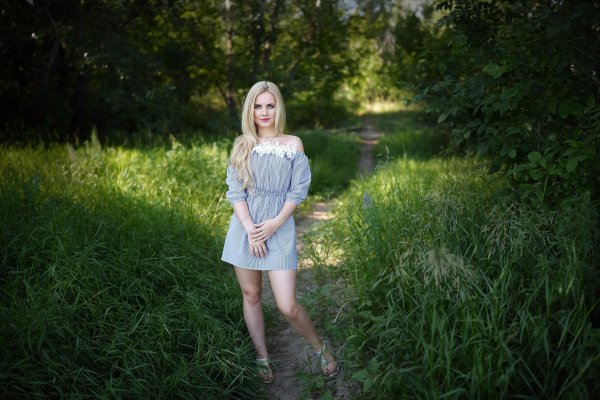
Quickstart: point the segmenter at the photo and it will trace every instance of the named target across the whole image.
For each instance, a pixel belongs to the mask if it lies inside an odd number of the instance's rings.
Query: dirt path
[[[267,329],[267,344],[270,351],[270,356],[275,365],[275,379],[273,384],[266,386],[267,395],[270,400],[291,400],[319,398],[319,389],[311,386],[311,376],[320,372],[317,362],[310,347],[294,330],[276,310],[275,300],[269,283],[268,274],[264,273],[263,278],[263,296],[266,307],[275,311],[275,323]],[[314,203],[309,213],[297,221],[297,247],[300,260],[297,278],[297,295],[300,300],[304,295],[312,292],[318,287],[314,271],[311,267],[309,259],[303,255],[304,236],[310,230],[318,228],[318,225],[326,222],[332,218],[333,201]],[[372,149],[381,135],[367,120],[364,130],[359,133],[361,140],[361,151],[358,163],[360,172],[363,176],[372,172],[374,167]],[[335,378],[328,380],[324,388],[333,393],[333,398],[341,400],[350,399],[353,392],[357,391],[357,385],[346,377],[343,360],[339,359],[340,351],[339,344],[326,340],[332,347],[342,365],[341,373]],[[318,331],[319,321],[315,321]]]
[[[372,124],[367,119],[365,122],[365,127],[359,134],[361,141],[361,151],[359,161],[359,171],[363,176],[369,174],[373,171],[375,166],[374,164],[372,150],[379,140],[382,135],[382,133],[376,130]]]

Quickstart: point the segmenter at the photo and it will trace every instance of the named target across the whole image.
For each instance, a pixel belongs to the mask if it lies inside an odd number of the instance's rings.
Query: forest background
[[[524,396],[592,398],[597,396],[598,349],[600,274],[598,215],[600,188],[600,5],[598,1],[401,1],[275,0],[223,1],[60,1],[2,1],[0,8],[0,117],[2,186],[2,317],[9,322],[2,330],[3,356],[2,381],[6,395],[135,396],[153,394],[195,397],[199,387],[209,396],[251,396],[250,372],[236,373],[249,348],[243,337],[235,284],[211,270],[221,242],[212,227],[223,223],[227,211],[222,198],[222,165],[239,126],[238,117],[244,93],[258,79],[277,82],[285,97],[290,131],[299,133],[315,154],[313,196],[346,198],[348,225],[332,229],[354,247],[345,249],[348,282],[363,300],[352,307],[362,314],[344,331],[364,340],[354,346],[363,396],[392,395],[399,390],[415,397],[461,396],[468,380],[458,361],[454,369],[444,355],[465,353],[464,348],[443,339],[464,321],[494,321],[493,327],[460,326],[460,330],[491,331],[489,352],[506,364],[496,366],[479,351],[471,353],[480,374],[470,375],[471,394],[519,393]],[[479,299],[493,299],[497,310],[513,306],[514,312],[485,314],[483,303],[464,303],[474,292],[445,298],[437,282],[420,287],[394,267],[420,261],[411,257],[424,249],[404,249],[396,242],[408,220],[386,225],[401,207],[391,200],[389,180],[414,167],[392,163],[391,158],[420,160],[439,156],[469,160],[485,170],[477,187],[471,180],[437,186],[456,194],[454,208],[445,208],[453,231],[428,231],[431,220],[422,220],[414,243],[447,240],[425,255],[458,265],[454,254],[483,274]],[[352,134],[336,135],[359,128],[365,115],[391,134],[383,143],[393,150],[387,165],[371,182],[355,182],[343,155],[352,154]],[[416,324],[389,311],[422,310],[422,321],[445,321],[429,339],[450,346],[435,361],[423,335],[415,342],[371,344],[373,338],[393,327],[390,321],[405,321],[401,331]],[[415,365],[398,360],[408,343],[423,351],[414,357],[430,375],[409,375]],[[363,281],[351,279],[366,263],[389,273],[365,272]],[[239,349],[225,371],[214,366],[232,355],[219,352],[224,348]],[[353,192],[363,202],[357,215],[347,210]],[[434,168],[456,172],[476,167],[443,163]],[[392,131],[417,127],[427,135],[394,135]],[[424,292],[397,294],[409,282]],[[152,337],[162,350],[148,350],[143,344]],[[491,217],[500,225],[477,234]],[[210,340],[193,336],[198,330],[215,333]],[[153,376],[165,386],[152,387],[143,376]],[[410,153],[429,142],[436,151]],[[378,232],[379,242],[370,242],[363,232]],[[414,299],[435,292],[436,303]],[[400,371],[410,377],[398,383],[392,378]],[[196,260],[206,264],[206,271],[197,275]],[[125,261],[131,270],[109,269]],[[336,181],[330,181],[335,171],[347,171]],[[208,293],[198,292],[198,286],[217,288]],[[179,245],[192,237],[198,246]],[[192,186],[201,184],[206,190],[199,195]],[[468,279],[455,277],[459,290]],[[80,268],[101,263],[106,269]],[[206,364],[190,366],[201,357]],[[214,299],[231,299],[215,306]],[[493,265],[494,256],[506,264]],[[164,288],[178,289],[166,296]],[[181,389],[180,381],[193,382]]]

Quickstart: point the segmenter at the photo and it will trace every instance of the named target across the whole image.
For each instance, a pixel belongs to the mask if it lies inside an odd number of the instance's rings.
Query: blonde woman
[[[302,141],[296,136],[285,134],[285,107],[280,91],[274,83],[263,81],[253,85],[245,97],[241,119],[242,135],[235,140],[227,170],[228,189],[226,196],[234,210],[223,249],[222,260],[233,265],[243,296],[243,313],[248,330],[257,353],[258,374],[265,383],[273,382],[273,373],[266,345],[264,321],[261,298],[262,288],[262,271],[267,271],[278,308],[289,323],[310,343],[319,359],[324,376],[335,376],[340,369],[328,348],[318,335],[310,318],[301,305],[297,302],[295,289],[297,264],[295,223],[293,213],[297,206],[306,198],[311,178],[308,159],[304,152]]]

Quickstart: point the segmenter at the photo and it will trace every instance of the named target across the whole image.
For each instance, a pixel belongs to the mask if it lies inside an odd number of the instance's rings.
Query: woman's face
[[[276,104],[276,100],[273,94],[269,92],[264,92],[257,95],[254,104],[254,121],[258,128],[268,128],[273,128],[275,123],[275,116],[276,112],[275,108]]]

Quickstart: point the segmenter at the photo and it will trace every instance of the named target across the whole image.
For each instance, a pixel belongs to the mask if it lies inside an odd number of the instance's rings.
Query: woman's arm
[[[227,170],[227,175],[226,182],[228,185],[228,191],[226,192],[226,196],[239,220],[248,234],[249,234],[255,230],[254,223],[250,215],[247,202],[246,203],[247,192],[238,176],[236,169],[229,163]],[[253,243],[253,240],[249,238],[249,246],[251,255],[261,257],[265,256],[267,253],[266,245],[263,243]]]
[[[262,241],[258,241],[251,236],[256,232],[256,228],[251,216],[249,212],[248,206],[246,201],[236,201],[232,206],[236,215],[237,216],[248,235],[249,244],[250,250],[251,255],[259,257],[263,257],[267,255],[267,251],[266,244]]]
[[[291,201],[286,201],[278,215],[271,219],[266,220],[259,224],[254,225],[252,226],[257,228],[248,234],[249,240],[263,242],[274,234],[287,220],[293,213],[297,206],[297,204]]]
[[[232,206],[235,213],[238,218],[246,231],[248,235],[255,230],[254,223],[250,214],[248,206],[246,201],[236,201]]]

